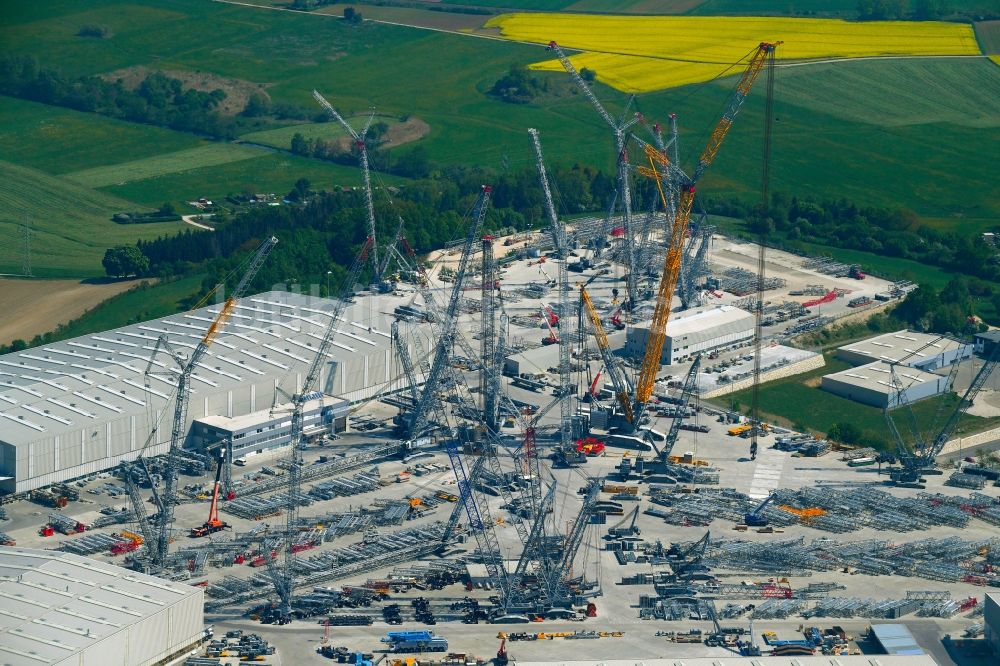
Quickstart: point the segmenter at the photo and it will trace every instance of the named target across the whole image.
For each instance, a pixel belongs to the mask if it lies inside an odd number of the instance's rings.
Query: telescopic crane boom
[[[219,497],[220,493],[222,472],[225,464],[226,450],[226,445],[217,450],[218,459],[217,462],[217,471],[212,494],[209,514],[208,519],[203,525],[196,528],[192,528],[191,533],[191,537],[203,537],[224,530],[230,526],[219,518]]]

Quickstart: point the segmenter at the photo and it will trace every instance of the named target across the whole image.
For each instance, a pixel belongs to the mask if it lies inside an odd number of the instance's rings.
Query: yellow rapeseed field
[[[791,60],[876,56],[939,55],[979,55],[980,51],[971,25],[939,22],[849,22],[832,19],[761,17],[691,17],[669,16],[646,17],[532,13],[503,15],[490,20],[485,26],[498,28],[505,37],[544,44],[554,40],[564,47],[585,52],[571,58],[577,68],[586,67],[595,71],[599,80],[625,92],[643,92],[710,80],[723,73],[737,73],[741,67],[732,67],[762,41],[784,41],[777,53],[778,59]],[[562,70],[559,61],[551,60],[532,66],[544,70]]]

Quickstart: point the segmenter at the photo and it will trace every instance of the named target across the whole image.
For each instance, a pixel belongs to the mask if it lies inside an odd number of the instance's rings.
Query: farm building
[[[973,352],[972,346],[949,338],[931,334],[903,330],[873,337],[838,348],[837,357],[855,366],[863,365],[878,361],[898,362],[922,370],[930,372],[970,357]]]
[[[684,312],[671,319],[667,327],[667,335],[661,359],[662,364],[673,364],[698,353],[708,352],[750,340],[754,334],[754,317],[744,310],[731,306],[719,306],[708,308],[699,308]],[[644,354],[649,333],[649,323],[628,328],[624,354],[640,358]]]
[[[102,471],[137,456],[144,447],[146,456],[165,453],[169,445],[176,363],[163,353],[149,360],[161,334],[176,351],[191,353],[221,309],[217,304],[189,312],[0,356],[0,492],[20,492]],[[289,292],[273,291],[240,299],[224,331],[219,334],[193,375],[188,421],[210,417],[237,418],[267,410],[276,403],[283,404],[300,388],[335,304],[332,300]],[[364,401],[380,391],[402,388],[390,340],[390,311],[404,299],[390,295],[363,296],[347,308],[320,381],[323,394],[341,399],[325,403],[324,415],[346,427],[340,402]],[[407,342],[422,332],[418,325],[406,325]],[[157,422],[160,426],[145,446]]]
[[[993,330],[975,334],[974,339],[974,352],[987,358],[992,352],[998,342],[1000,342],[1000,330]]]
[[[896,366],[897,383],[893,382],[890,364],[881,360],[876,362],[823,376],[821,383],[821,388],[834,394],[865,404],[881,408],[892,407],[921,400],[944,392],[948,389],[947,378],[906,366]]]
[[[46,664],[53,666],[100,664],[104,666],[145,666],[164,663],[181,656],[199,644],[204,632],[204,588],[174,582],[124,569],[108,563],[58,551],[0,547],[0,593],[3,597],[4,621],[0,627],[0,663],[13,665]]]

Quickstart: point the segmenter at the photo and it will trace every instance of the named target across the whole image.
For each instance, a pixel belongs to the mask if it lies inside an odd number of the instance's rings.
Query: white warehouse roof
[[[164,333],[177,352],[187,355],[196,347],[222,306],[212,305],[197,310],[0,356],[0,420],[3,442],[32,441],[40,435],[80,430],[97,421],[162,408],[176,386],[168,374],[177,367],[165,354],[157,355],[149,388],[145,386],[144,372],[157,338]],[[294,371],[304,370],[311,361],[335,303],[331,300],[278,291],[241,298],[223,332],[218,335],[193,377],[191,396],[194,403],[200,394],[212,393],[266,376],[282,377]],[[342,326],[333,343],[332,359],[342,361],[352,355],[390,347],[388,320],[382,316],[377,324],[367,321],[368,307],[356,304],[345,311],[346,326]],[[261,397],[269,405],[271,396]]]
[[[903,362],[907,365],[920,365],[936,356],[955,351],[967,346],[956,340],[938,335],[904,330],[872,337],[840,347],[837,352],[843,357],[849,356],[854,358],[865,357],[871,361],[879,360],[893,362]]]
[[[893,382],[891,365],[883,361],[877,361],[869,364],[827,375],[823,377],[840,383],[886,394],[894,394],[901,391],[906,391],[927,383],[944,383],[945,378],[931,373],[924,372],[908,366],[896,365],[897,382]]]
[[[202,588],[168,581],[79,556],[55,551],[0,547],[0,663],[13,666],[59,665],[73,663],[101,663],[107,666],[152,664],[188,647],[200,638],[204,625]]]
[[[738,332],[753,327],[753,315],[735,306],[722,305],[713,307],[698,308],[682,312],[671,317],[666,328],[667,337],[678,339],[693,335],[712,337],[729,332]],[[637,333],[641,331],[640,335],[645,338],[651,323],[647,321],[633,326]]]
[[[191,311],[0,356],[0,446],[9,448],[0,458],[0,474],[14,477],[18,492],[110,468],[122,461],[136,456],[159,420],[158,434],[145,453],[155,455],[166,452],[176,381],[176,363],[162,352],[153,361],[153,374],[144,374],[159,336],[165,334],[172,348],[186,357],[193,351],[222,308],[217,304]],[[298,391],[335,307],[334,300],[290,292],[272,291],[239,299],[224,330],[218,335],[193,374],[188,420],[214,414],[237,417],[272,405],[278,386],[284,396]],[[375,393],[397,374],[392,358],[390,329],[393,309],[407,300],[400,295],[361,295],[345,309],[327,364],[322,371],[320,391],[356,401]],[[421,327],[404,323],[404,340],[411,340]],[[16,490],[5,480],[3,489]]]

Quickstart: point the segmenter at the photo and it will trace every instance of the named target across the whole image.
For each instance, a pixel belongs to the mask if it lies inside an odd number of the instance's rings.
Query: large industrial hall
[[[191,352],[219,313],[221,305],[210,305],[189,312],[0,356],[0,491],[22,492],[105,470],[139,455],[155,456],[166,452],[170,438],[169,415],[176,386],[177,363],[166,353],[151,355],[161,335],[174,350]],[[298,390],[335,306],[333,300],[283,291],[270,291],[238,300],[228,324],[194,371],[186,433],[192,422],[208,417],[207,425],[225,425],[214,417],[231,418],[253,415],[267,425],[274,412],[282,410]],[[317,402],[309,418],[344,419],[344,409],[331,413],[335,406],[364,400],[374,394],[399,388],[389,385],[398,373],[393,367],[390,330],[392,309],[403,301],[386,296],[367,299],[347,308],[322,373],[323,394],[338,398],[321,407]],[[413,346],[415,336],[425,335],[416,324],[407,326],[406,343]]]

